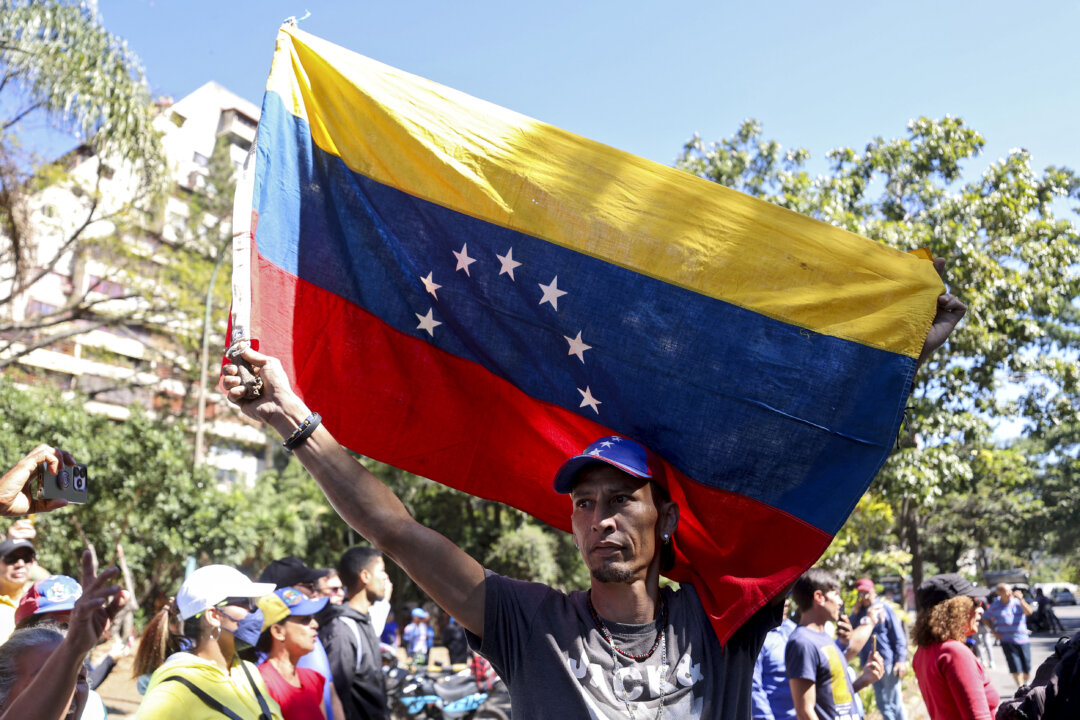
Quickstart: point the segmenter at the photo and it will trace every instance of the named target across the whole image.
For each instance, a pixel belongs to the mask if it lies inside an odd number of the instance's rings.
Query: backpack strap
[[[186,678],[175,675],[163,678],[161,682],[173,681],[178,682],[187,687],[193,694],[214,711],[232,720],[244,720],[240,716],[198,687]]]
[[[345,617],[339,618],[350,630],[354,636],[357,644],[356,660],[355,667],[356,671],[360,671],[363,654],[363,642],[358,624],[353,618]]]
[[[241,666],[251,686],[260,707],[260,720],[272,720],[272,715],[264,697],[260,692],[247,666],[246,662],[241,661]]]

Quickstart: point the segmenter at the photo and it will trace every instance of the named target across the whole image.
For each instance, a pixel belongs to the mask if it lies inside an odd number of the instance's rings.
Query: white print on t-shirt
[[[661,677],[662,665],[633,665],[620,667],[612,674],[597,663],[590,663],[587,654],[583,648],[579,661],[567,656],[567,667],[576,678],[595,689],[587,693],[582,686],[582,694],[588,705],[592,706],[588,695],[598,695],[607,705],[618,706],[624,701],[645,701],[673,695],[681,687],[690,688],[703,679],[699,663],[694,663],[688,651],[673,668],[669,665],[669,676]],[[697,693],[691,693],[688,699],[699,713],[704,697],[692,697]]]

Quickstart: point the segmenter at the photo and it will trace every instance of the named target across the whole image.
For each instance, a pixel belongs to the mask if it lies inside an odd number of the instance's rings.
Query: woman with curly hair
[[[973,598],[983,598],[989,591],[975,586],[960,574],[946,574],[930,577],[920,585],[916,593],[917,616],[913,632],[913,641],[919,647],[911,663],[931,720],[992,720],[1000,699],[978,660],[964,642],[965,638],[977,632],[983,609]]]

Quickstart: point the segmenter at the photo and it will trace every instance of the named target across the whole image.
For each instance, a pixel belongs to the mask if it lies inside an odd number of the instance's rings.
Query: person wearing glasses
[[[154,616],[144,631],[135,662],[135,675],[152,673],[144,698],[136,714],[137,720],[180,718],[195,720],[282,720],[280,707],[271,696],[259,671],[254,665],[239,659],[235,634],[254,609],[255,600],[275,591],[273,583],[254,583],[236,569],[222,565],[210,565],[198,569],[185,580],[172,603]],[[170,630],[170,621],[179,620],[180,634]]]
[[[259,607],[263,614],[265,627],[256,644],[256,649],[268,657],[258,667],[271,694],[281,707],[284,720],[327,720],[323,700],[326,678],[315,670],[299,666],[299,660],[314,650],[318,636],[318,624],[314,616],[328,604],[328,598],[311,598],[294,587],[285,587],[259,601]]]
[[[335,568],[324,569],[325,574],[316,582],[315,587],[316,590],[315,597],[327,597],[330,604],[339,605],[343,604],[345,600],[345,589],[342,581]]]

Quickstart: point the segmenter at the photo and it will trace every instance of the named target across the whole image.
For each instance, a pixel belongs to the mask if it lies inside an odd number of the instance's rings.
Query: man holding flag
[[[511,580],[488,572],[450,540],[416,521],[389,488],[352,458],[296,394],[277,360],[249,349],[241,355],[262,382],[260,397],[247,401],[236,364],[225,365],[222,386],[247,415],[272,426],[318,482],[331,503],[348,524],[403,568],[426,593],[464,625],[481,654],[488,658],[510,689],[514,718],[583,717],[749,717],[751,681],[755,659],[765,633],[780,621],[780,604],[776,599],[757,610],[721,645],[698,596],[701,590],[686,584],[677,592],[660,588],[659,577],[670,556],[672,538],[679,523],[679,506],[669,496],[663,463],[637,442],[617,436],[602,438],[562,464],[554,480],[554,491],[571,495],[573,536],[592,577],[590,591],[565,594],[542,585]],[[920,362],[945,341],[967,308],[949,293],[939,296],[937,313],[919,358]]]

